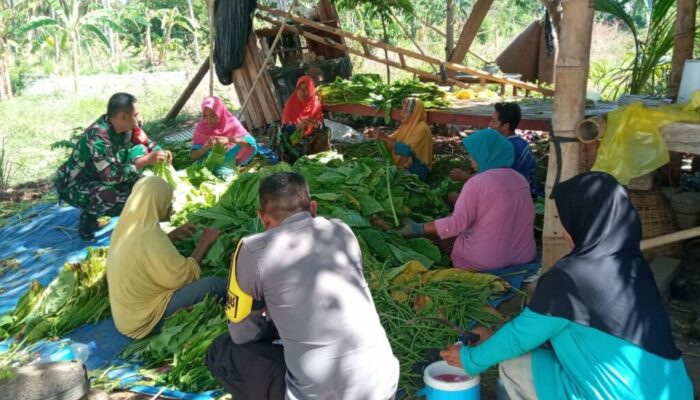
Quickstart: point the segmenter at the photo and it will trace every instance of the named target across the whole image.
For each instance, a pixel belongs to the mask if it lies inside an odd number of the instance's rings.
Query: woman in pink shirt
[[[409,221],[400,232],[406,236],[436,235],[443,239],[456,238],[451,252],[453,267],[480,271],[490,271],[533,261],[536,256],[536,248],[534,236],[534,222],[535,214],[528,181],[510,167],[513,163],[514,151],[509,141],[491,128],[475,132],[463,140],[463,144],[470,156],[472,168],[479,173],[466,182],[457,200],[453,215],[425,223]]]

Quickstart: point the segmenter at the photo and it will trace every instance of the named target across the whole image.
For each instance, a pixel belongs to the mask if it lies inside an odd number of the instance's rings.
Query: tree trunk
[[[154,52],[152,40],[150,20],[149,19],[146,28],[145,37],[146,53],[146,57],[147,65],[150,66],[153,64],[154,58]]]
[[[694,39],[696,11],[696,0],[677,0],[677,8],[674,45],[672,57],[672,67],[669,88],[669,94],[673,99],[678,96],[685,60],[693,58]]]
[[[60,52],[59,35],[56,33],[53,34],[54,59],[57,65],[60,61]],[[50,8],[50,12],[51,18],[56,19],[56,16],[55,11],[51,6]]]
[[[385,18],[381,18],[383,33],[383,38],[385,43],[388,44],[388,35],[386,27],[386,23]],[[387,84],[391,84],[391,80],[390,67],[388,63],[387,62],[386,66]],[[389,60],[387,48],[384,49],[385,60]]]
[[[194,52],[195,63],[199,62],[200,58],[200,47],[198,38],[196,29],[193,33],[192,31],[193,36],[193,40]],[[196,21],[192,3],[192,0],[187,0],[188,9],[190,18],[192,21]]]
[[[0,99],[4,98],[8,99],[13,97],[13,93],[9,67],[8,54],[9,54],[3,41],[0,37]]]
[[[446,54],[445,59],[449,61],[451,55],[454,48],[454,0],[447,0],[446,5],[446,43],[445,50]]]
[[[115,59],[115,53],[116,55],[114,40],[114,35],[112,29],[107,26],[104,27],[104,32],[109,41],[110,53],[110,57],[111,55],[113,62]],[[110,1],[108,0],[102,0],[102,4],[104,8],[104,9],[108,10],[111,8],[110,5]]]
[[[168,46],[171,40],[172,26],[173,25],[169,25],[166,29],[162,46],[159,53],[159,65],[162,65],[164,63]]]
[[[594,13],[593,2],[589,0],[569,0],[563,3],[563,19],[558,58],[556,68],[556,81],[553,109],[552,124],[556,137],[564,139],[575,139],[570,142],[559,142],[559,146],[551,145],[546,185],[542,267],[544,272],[566,253],[567,249],[563,235],[563,230],[554,203],[549,197],[558,177],[560,182],[579,174],[579,152],[580,146],[575,135],[575,125],[584,118],[590,57],[590,48]]]
[[[79,90],[79,81],[78,83],[79,75],[78,58],[79,44],[80,46],[77,35],[74,31],[71,35],[70,43],[71,51],[71,66],[74,82],[74,90],[77,94]]]

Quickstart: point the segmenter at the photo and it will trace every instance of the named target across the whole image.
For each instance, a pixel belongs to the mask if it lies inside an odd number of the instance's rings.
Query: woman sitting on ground
[[[195,229],[193,225],[187,224],[167,234],[160,227],[159,222],[169,220],[173,191],[169,184],[159,177],[149,176],[141,179],[136,183],[112,235],[106,265],[111,311],[117,329],[126,336],[138,339],[158,330],[163,320],[178,310],[196,304],[209,294],[223,299],[226,294],[226,280],[208,277],[200,279],[200,264],[210,246],[214,243],[220,233],[216,230],[205,228],[197,246],[190,257],[181,256],[172,241],[183,239],[193,234]]]
[[[193,160],[206,160],[215,145],[224,146],[225,153],[222,162],[214,167],[214,173],[218,176],[228,176],[233,172],[227,166],[233,167],[247,164],[255,155],[257,151],[257,145],[256,141],[233,115],[229,111],[220,98],[213,96],[204,99],[201,106],[202,118],[198,123],[195,128],[191,150],[191,156]]]
[[[584,173],[554,187],[553,196],[563,228],[564,237],[572,250],[540,278],[531,301],[524,311],[493,334],[486,328],[474,329],[481,339],[477,346],[452,346],[442,352],[442,356],[449,364],[463,368],[469,375],[475,375],[500,362],[500,377],[503,387],[511,399],[629,399],[693,400],[693,388],[679,351],[675,346],[670,323],[653,275],[640,250],[641,234],[640,220],[623,187],[610,175],[603,173]],[[547,342],[551,343],[552,350],[541,348]]]
[[[330,144],[329,130],[323,126],[323,113],[321,99],[317,96],[313,79],[306,75],[297,79],[296,88],[285,104],[282,117],[282,129],[273,137],[271,145],[273,149],[283,162],[294,163],[299,157],[329,150]]]
[[[386,143],[397,165],[418,176],[421,180],[426,181],[433,162],[433,148],[432,135],[427,123],[427,114],[422,100],[415,98],[406,98],[403,103],[400,116],[401,125],[395,133],[388,136],[376,129],[369,130],[368,134]]]
[[[456,202],[453,215],[423,224],[408,220],[399,233],[408,236],[437,235],[441,240],[438,244],[442,250],[451,255],[453,267],[481,271],[488,271],[531,262],[536,258],[536,248],[534,236],[534,221],[535,215],[528,182],[518,173],[510,168],[513,161],[513,147],[507,139],[493,130],[482,130],[472,134],[463,140],[463,144],[470,156],[471,166],[478,173],[466,182]]]

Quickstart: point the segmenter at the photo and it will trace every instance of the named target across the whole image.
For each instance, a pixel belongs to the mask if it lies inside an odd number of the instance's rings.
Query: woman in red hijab
[[[272,140],[272,147],[279,155],[281,160],[292,163],[302,156],[308,154],[312,154],[328,150],[330,146],[328,130],[323,125],[322,102],[316,94],[315,84],[310,76],[304,75],[297,80],[296,88],[287,101],[284,107],[282,119],[282,128]]]

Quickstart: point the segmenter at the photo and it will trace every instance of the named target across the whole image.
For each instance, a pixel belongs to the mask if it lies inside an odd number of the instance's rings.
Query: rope
[[[209,97],[213,96],[214,78],[214,69],[215,65],[214,60],[214,39],[215,31],[214,10],[215,0],[208,0],[209,8],[210,35],[210,39],[209,72]]]
[[[245,100],[241,106],[238,112],[238,116],[244,115],[243,114],[252,97],[254,91],[259,81],[266,69],[267,65],[272,58],[274,51],[280,40],[286,24],[286,21],[282,21],[276,36],[263,63],[246,96]],[[298,0],[294,0],[287,12],[284,19],[289,19],[292,15],[292,10],[298,5]]]

